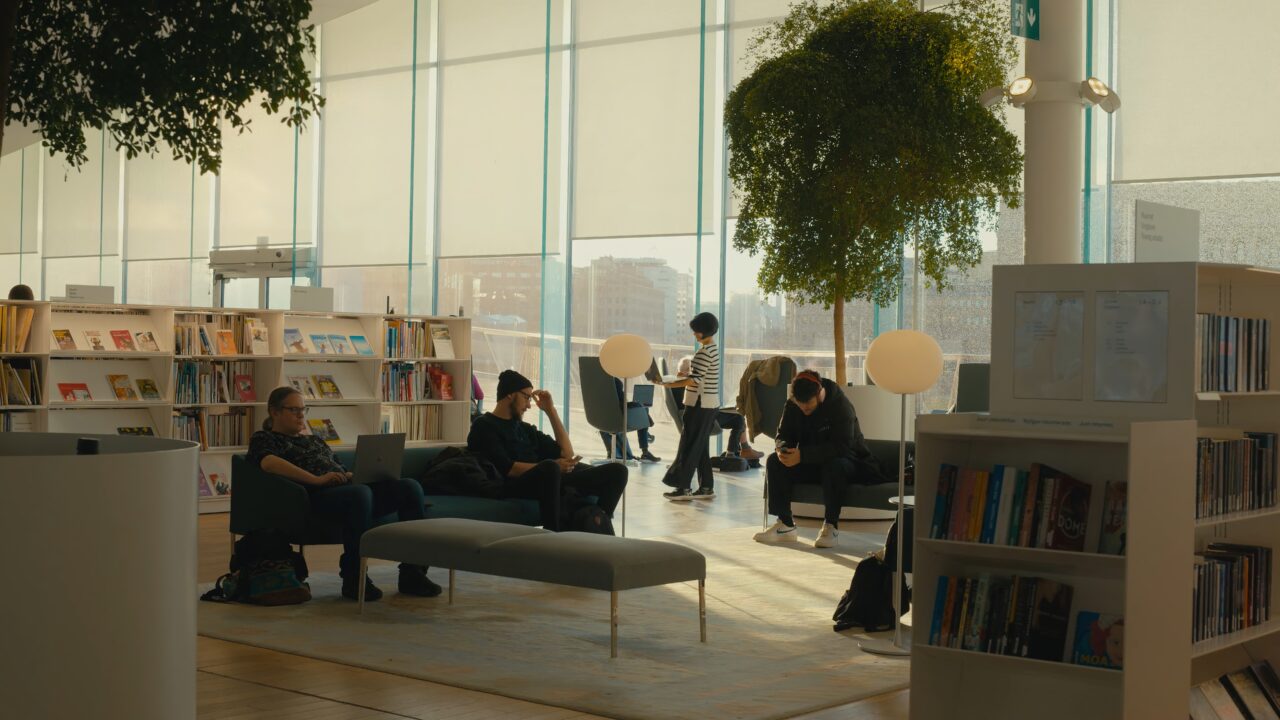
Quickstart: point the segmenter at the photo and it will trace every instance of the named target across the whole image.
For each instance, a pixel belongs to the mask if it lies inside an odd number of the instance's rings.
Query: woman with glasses
[[[358,599],[360,537],[373,526],[373,519],[395,511],[401,520],[423,519],[425,502],[421,485],[412,479],[387,480],[364,485],[350,483],[352,474],[343,467],[325,441],[313,434],[305,434],[307,408],[302,394],[296,388],[285,386],[273,390],[268,399],[268,418],[250,440],[247,460],[267,472],[284,477],[305,486],[310,496],[310,507],[316,515],[333,518],[342,524],[343,552],[339,562],[343,597]],[[429,597],[439,595],[442,588],[428,579],[425,566],[400,564],[398,589],[401,593]],[[366,578],[365,601],[380,599],[383,593]]]

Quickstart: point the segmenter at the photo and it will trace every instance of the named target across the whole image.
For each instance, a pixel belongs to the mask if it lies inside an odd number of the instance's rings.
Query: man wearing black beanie
[[[531,381],[510,368],[499,375],[495,408],[474,420],[468,438],[468,447],[491,462],[506,479],[504,491],[508,497],[538,499],[544,528],[555,530],[564,529],[559,514],[561,485],[571,487],[584,496],[595,496],[599,507],[612,518],[627,483],[627,469],[623,464],[611,463],[596,467],[579,465],[568,434],[553,403],[552,395],[545,390],[534,390]],[[554,437],[549,436],[522,420],[524,413],[534,404],[545,414],[553,429]]]

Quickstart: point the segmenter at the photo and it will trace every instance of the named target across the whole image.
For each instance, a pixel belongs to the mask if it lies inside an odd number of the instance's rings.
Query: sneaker
[[[353,600],[359,600],[359,594],[358,577],[351,578],[343,578],[341,593],[343,597]],[[366,576],[365,585],[365,600],[370,602],[379,600],[383,595],[382,591],[372,583],[371,579]]]
[[[829,548],[836,547],[838,543],[838,529],[824,522],[814,543],[814,548]]]
[[[402,594],[424,597],[435,597],[441,595],[443,588],[428,578],[425,568],[421,566],[402,566],[399,573],[398,586],[398,592]]]
[[[654,455],[646,449],[642,453],[639,458],[644,461],[656,463],[661,461],[661,458]]]
[[[696,498],[689,488],[682,488],[670,492],[664,493],[663,496],[667,499],[673,501],[689,501]]]
[[[768,544],[798,541],[798,534],[795,526],[786,524],[779,520],[767,529],[753,536],[755,541]]]
[[[709,500],[715,498],[715,493],[713,489],[708,487],[700,487],[691,493],[693,499]]]

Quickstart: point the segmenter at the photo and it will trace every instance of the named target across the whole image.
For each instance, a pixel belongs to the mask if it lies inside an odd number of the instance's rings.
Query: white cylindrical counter
[[[70,718],[183,720],[195,718],[197,563],[197,444],[156,438],[42,433],[0,433],[0,662],[0,714],[14,718]],[[76,444],[79,437],[96,437],[100,442],[98,455],[76,455]]]

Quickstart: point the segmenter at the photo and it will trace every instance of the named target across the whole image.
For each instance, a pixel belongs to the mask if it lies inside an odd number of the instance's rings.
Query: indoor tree
[[[308,22],[312,0],[0,0],[0,98],[0,132],[7,120],[37,129],[50,153],[61,153],[75,167],[86,161],[85,129],[103,128],[130,159],[166,144],[176,159],[197,163],[203,173],[219,171],[223,120],[241,131],[248,125],[241,113],[253,101],[272,114],[283,111],[283,122],[299,126],[324,103],[315,92],[305,59],[315,51],[314,30]]]
[[[983,108],[978,98],[985,89],[1004,84],[1017,56],[1008,28],[1008,4],[993,0],[960,0],[924,13],[911,0],[802,0],[780,21],[761,30],[748,49],[758,64],[728,95],[724,117],[730,152],[729,173],[742,202],[733,246],[763,260],[758,279],[761,290],[833,308],[837,383],[846,384],[843,314],[845,302],[862,299],[885,305],[898,298],[904,246],[913,241],[919,266],[930,284],[942,290],[949,270],[973,268],[982,258],[978,232],[994,220],[1001,203],[1018,206],[1022,159],[1015,136],[1005,128],[1000,110]]]

